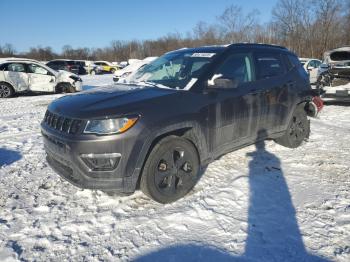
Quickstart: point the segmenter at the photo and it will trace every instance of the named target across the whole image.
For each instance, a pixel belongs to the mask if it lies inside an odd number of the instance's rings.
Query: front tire
[[[199,168],[199,157],[196,149],[192,143],[185,139],[174,136],[170,136],[158,142],[152,150],[144,166],[141,178],[140,186],[142,191],[148,196],[159,203],[171,203],[186,195],[194,186],[198,180]]]
[[[110,70],[111,74],[114,74],[116,71],[117,70],[113,68]]]
[[[0,98],[9,98],[14,96],[15,92],[13,88],[10,84],[4,83],[0,83]]]
[[[275,141],[279,144],[286,147],[291,148],[296,148],[300,146],[304,140],[305,140],[309,137],[310,131],[310,122],[307,117],[307,114],[304,108],[304,104],[299,104],[301,105],[298,105],[294,112],[290,122],[288,126],[288,128],[284,135],[279,138],[278,137]]]
[[[61,93],[73,93],[77,91],[75,89],[71,84],[67,83],[60,83],[62,84],[58,84],[56,88],[56,93],[60,94]]]

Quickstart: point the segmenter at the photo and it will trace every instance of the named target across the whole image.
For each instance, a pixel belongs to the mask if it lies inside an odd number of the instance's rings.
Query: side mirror
[[[308,65],[307,68],[308,71],[310,71],[315,68],[315,67]]]
[[[225,78],[224,79],[222,74],[215,74],[212,78],[208,80],[208,88],[219,88],[228,89],[237,88],[238,86],[238,81],[230,79]]]

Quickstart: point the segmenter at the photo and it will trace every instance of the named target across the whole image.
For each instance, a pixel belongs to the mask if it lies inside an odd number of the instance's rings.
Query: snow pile
[[[48,104],[60,95],[26,96],[0,101],[0,261],[35,260],[43,261],[86,260],[129,261],[229,261],[233,260],[274,261],[316,261],[324,259],[350,262],[350,107],[329,105],[325,107],[320,119],[312,119],[312,132],[309,142],[294,150],[281,147],[272,141],[266,142],[265,147],[251,146],[226,155],[208,166],[194,190],[186,197],[172,204],[163,205],[153,202],[140,192],[130,196],[110,196],[99,191],[81,190],[60,179],[46,163],[39,125]],[[87,84],[108,84],[108,79],[103,76],[88,76],[85,80]]]
[[[87,90],[93,88],[97,86],[105,85],[109,85],[114,83],[113,78],[113,74],[105,74],[103,75],[95,75],[97,76],[89,75],[85,75],[81,76],[81,77],[83,81],[83,90]]]

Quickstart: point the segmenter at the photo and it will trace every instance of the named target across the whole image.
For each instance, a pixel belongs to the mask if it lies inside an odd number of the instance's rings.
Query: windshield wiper
[[[159,88],[168,89],[173,89],[169,87],[161,84],[149,81],[139,81],[141,82],[136,82],[136,84],[146,85]]]

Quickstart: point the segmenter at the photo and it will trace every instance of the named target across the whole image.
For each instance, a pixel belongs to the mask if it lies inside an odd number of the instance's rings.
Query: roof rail
[[[286,47],[275,44],[258,43],[242,42],[238,43],[233,43],[228,46],[244,45],[261,46],[271,47],[287,50],[287,48]]]

